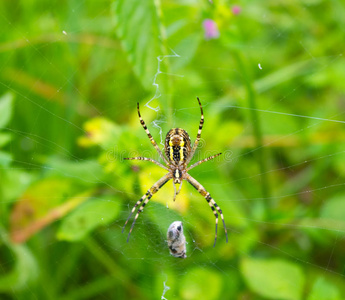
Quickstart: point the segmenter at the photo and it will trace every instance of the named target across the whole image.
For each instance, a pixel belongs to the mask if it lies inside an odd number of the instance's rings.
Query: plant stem
[[[105,251],[103,247],[99,245],[95,239],[90,237],[84,240],[85,245],[90,252],[108,272],[112,278],[113,277],[116,280],[117,284],[121,284],[123,286],[128,287],[125,289],[130,289],[132,294],[136,296],[136,299],[142,294],[140,289],[133,280],[130,276],[130,270],[122,267],[120,264],[116,263],[109,253]],[[145,297],[142,299],[146,299]]]
[[[165,82],[163,89],[166,92],[161,94],[165,94],[166,102],[165,104],[167,121],[170,127],[172,127],[172,115],[173,106],[172,89],[173,83],[171,73],[170,71],[171,69],[169,61],[170,57],[167,57],[168,53],[167,52],[167,40],[166,31],[163,22],[163,14],[161,8],[161,0],[154,0],[154,2],[156,9],[159,22],[159,29],[162,42],[161,45],[162,56],[166,56],[162,61],[162,65],[164,68],[164,70],[159,70],[165,73],[168,78]]]
[[[268,179],[267,174],[267,165],[266,154],[265,149],[263,145],[263,137],[261,127],[260,119],[257,110],[256,97],[251,78],[248,73],[244,62],[240,55],[236,52],[234,52],[234,58],[235,58],[240,70],[243,77],[247,93],[249,108],[250,106],[250,115],[253,128],[254,135],[256,146],[256,150],[261,176],[261,187],[263,199],[263,204],[265,208],[265,217],[266,219],[270,217],[271,205],[269,198],[270,196],[270,191]]]

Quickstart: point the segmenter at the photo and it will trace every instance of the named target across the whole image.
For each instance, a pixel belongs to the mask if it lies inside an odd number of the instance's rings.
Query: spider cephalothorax
[[[166,157],[165,157],[150,133],[140,114],[139,103],[137,105],[138,114],[140,122],[147,134],[151,142],[166,165],[166,167],[159,162],[150,158],[140,157],[124,158],[127,160],[144,160],[152,162],[168,171],[168,173],[158,180],[134,206],[123,227],[123,231],[130,218],[138,206],[140,206],[135,216],[127,238],[127,243],[135,223],[139,215],[154,194],[167,182],[172,179],[174,188],[174,201],[181,190],[183,180],[187,181],[206,199],[216,218],[215,237],[214,247],[217,239],[218,217],[218,213],[220,214],[223,224],[226,236],[226,242],[228,242],[227,230],[226,228],[222,211],[213,199],[210,194],[198,181],[188,174],[188,171],[197,166],[220,155],[221,153],[211,156],[195,163],[188,167],[189,163],[193,157],[201,136],[204,121],[203,110],[199,98],[197,98],[201,112],[201,118],[197,135],[194,145],[191,148],[191,143],[189,135],[184,129],[178,128],[174,128],[169,131],[166,136],[164,150]],[[180,184],[179,190],[177,192],[175,184]]]

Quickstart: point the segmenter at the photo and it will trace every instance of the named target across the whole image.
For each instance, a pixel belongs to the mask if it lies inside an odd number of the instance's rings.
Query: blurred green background
[[[123,0],[113,1],[58,1],[19,0],[0,2],[0,268],[0,299],[277,299],[338,300],[345,298],[345,162],[345,67],[344,52],[345,4],[341,0],[263,1],[196,1]],[[218,229],[218,241],[214,249],[214,217],[204,198],[186,182],[174,203],[172,183],[168,183],[152,199],[138,219],[128,244],[126,240],[130,225],[121,234],[121,229],[133,205],[166,171],[148,162],[121,160],[129,156],[144,156],[159,159],[138,120],[136,102],[140,103],[141,113],[155,139],[160,144],[171,127],[183,127],[195,140],[200,118],[197,95],[203,104],[205,121],[201,142],[193,162],[219,152],[223,155],[194,169],[189,173],[205,186],[223,211],[229,234],[228,244],[221,223]],[[166,243],[166,229],[175,220],[183,221],[187,243],[187,259],[178,259],[170,256]]]

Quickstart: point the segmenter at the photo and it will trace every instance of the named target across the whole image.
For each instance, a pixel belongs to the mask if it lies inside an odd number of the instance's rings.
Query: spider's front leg
[[[168,168],[157,161],[153,159],[144,157],[131,157],[127,158],[122,158],[125,160],[136,160],[149,161],[155,164],[168,171],[169,170]]]
[[[201,118],[198,131],[196,140],[195,141],[192,149],[187,159],[186,164],[188,165],[191,160],[193,157],[200,140],[203,126],[204,122],[204,118],[202,106],[200,101],[198,97],[197,98],[200,107],[201,113]]]
[[[137,103],[137,108],[138,114],[140,121],[141,124],[150,140],[153,146],[154,146],[162,160],[168,165],[169,163],[167,159],[165,158],[156,142],[152,136],[144,121],[141,116],[139,107],[139,103]]]
[[[215,236],[214,247],[215,247],[217,239],[218,218],[218,215],[216,211],[217,210],[221,217],[223,224],[226,236],[226,241],[228,244],[228,236],[226,227],[222,211],[215,201],[214,201],[209,192],[206,191],[206,190],[200,183],[187,173],[185,175],[185,180],[186,180],[203,196],[204,196],[213,212],[215,216],[216,220],[215,232]]]
[[[127,242],[128,242],[132,231],[136,221],[139,215],[143,210],[145,206],[149,201],[153,195],[153,194],[157,193],[162,186],[171,179],[172,179],[172,174],[168,173],[156,182],[146,193],[146,194],[141,197],[134,206],[125,223],[123,227],[122,232],[123,233],[126,226],[129,220],[136,209],[140,204],[142,204],[141,205],[137,212],[135,216],[132,224],[127,238]]]

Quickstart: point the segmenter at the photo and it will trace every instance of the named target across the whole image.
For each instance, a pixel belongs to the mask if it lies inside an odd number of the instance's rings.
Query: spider
[[[166,157],[165,157],[150,133],[144,121],[141,116],[139,108],[139,103],[137,103],[137,109],[140,122],[151,142],[166,165],[166,166],[153,159],[144,157],[139,157],[123,158],[126,160],[140,160],[149,161],[168,171],[168,173],[158,180],[136,203],[132,209],[123,227],[122,234],[128,222],[138,206],[140,206],[135,216],[128,235],[127,242],[128,242],[135,223],[138,217],[153,195],[158,192],[163,185],[172,179],[174,188],[174,202],[181,189],[183,180],[185,180],[191,184],[206,200],[212,210],[215,217],[215,239],[213,247],[216,245],[217,238],[218,218],[218,213],[220,214],[223,224],[226,236],[226,242],[228,242],[228,236],[222,211],[206,189],[195,179],[190,175],[188,173],[191,169],[222,154],[220,153],[216,154],[195,163],[188,167],[189,163],[193,157],[199,142],[204,122],[204,118],[202,106],[198,96],[197,98],[201,112],[201,118],[197,135],[193,147],[191,147],[191,141],[189,135],[184,129],[178,128],[174,128],[169,131],[166,136],[164,149]],[[180,184],[178,191],[176,191],[176,184]]]

